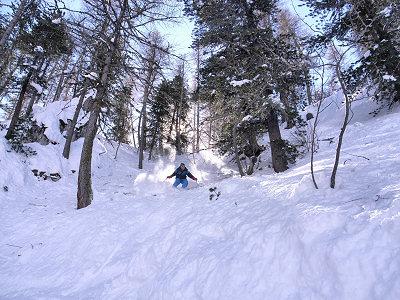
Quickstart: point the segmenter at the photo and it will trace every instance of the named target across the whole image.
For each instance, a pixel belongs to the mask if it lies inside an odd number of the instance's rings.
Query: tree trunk
[[[144,92],[143,96],[142,117],[141,131],[139,145],[139,159],[138,168],[143,170],[144,151],[146,144],[146,136],[147,114],[147,103],[149,98],[151,87],[153,83],[153,79],[155,70],[155,61],[156,51],[155,47],[152,47],[151,52],[151,56],[149,60],[150,65],[148,71],[146,78]]]
[[[177,155],[181,155],[182,154],[181,141],[181,134],[180,130],[181,124],[181,109],[183,101],[184,95],[184,80],[185,68],[185,64],[183,61],[182,70],[182,84],[181,88],[180,99],[177,111],[176,122],[176,149]]]
[[[196,124],[196,152],[199,152],[200,148],[200,103],[198,98],[197,100],[197,107]],[[199,95],[198,96],[199,98]]]
[[[93,109],[90,115],[86,132],[80,160],[78,180],[77,203],[77,209],[85,208],[91,204],[93,197],[92,185],[91,176],[91,171],[92,153],[94,141],[97,131],[97,123],[100,112],[100,105],[99,101],[95,101]]]
[[[209,131],[208,133],[209,137],[208,144],[208,148],[212,147],[211,146],[212,138],[212,122],[213,122],[211,117],[213,116],[210,116],[209,126],[208,130],[209,128],[208,132]]]
[[[176,106],[174,104],[174,111],[173,109],[171,124],[169,129],[169,133],[167,139],[168,142],[171,142],[172,138],[171,140],[172,132],[174,127],[175,121],[176,110]]]
[[[140,131],[141,129],[139,144],[139,160],[138,167],[139,169],[143,169],[144,150],[145,144],[145,138],[146,140],[145,132],[145,128],[147,121],[147,115],[146,111],[147,107],[147,101],[148,95],[146,96],[144,96],[143,103],[142,111],[141,126]],[[145,95],[148,91],[145,87]]]
[[[24,115],[24,119],[28,119],[30,116],[32,112],[34,103],[36,103],[38,100],[40,96],[40,94],[35,90],[29,101],[29,102]]]
[[[158,124],[156,124],[156,129],[154,131],[150,145],[149,151],[149,155],[148,160],[151,160],[152,159],[152,155],[156,140],[158,129]]]
[[[138,128],[137,132],[138,138],[138,146],[139,146],[138,150],[140,150],[139,147],[140,149],[141,137],[141,126],[142,118],[143,110],[140,110],[139,118],[138,123]]]
[[[22,56],[18,58],[17,62],[16,62],[14,67],[9,71],[4,81],[0,87],[0,95],[2,95],[5,90],[6,92],[6,89],[10,82],[13,78],[13,76],[15,72],[18,68],[22,61]]]
[[[200,62],[201,64],[200,57],[200,44],[198,40],[197,43],[197,73],[196,80],[197,84],[196,99],[197,105],[196,126],[196,152],[199,152],[200,148]]]
[[[232,130],[233,144],[234,148],[235,156],[236,163],[238,167],[239,173],[241,177],[245,176],[242,165],[240,160],[238,147],[237,144],[237,125],[234,125]]]
[[[279,125],[278,117],[274,109],[271,109],[270,113],[267,119],[268,132],[270,141],[272,161],[274,171],[278,173],[279,172],[283,172],[288,169],[288,164],[287,157],[285,151],[285,146],[284,142],[281,137]]]
[[[284,90],[280,91],[280,100],[283,105],[285,109],[285,120],[287,124],[287,129],[293,128],[294,124],[292,108],[289,102],[289,95],[288,91],[282,91]]]
[[[251,151],[250,162],[249,166],[248,166],[246,171],[247,175],[252,175],[254,172],[254,167],[258,160],[259,153],[260,155],[262,151],[257,141],[257,134],[254,132],[256,131],[251,131],[248,140]]]
[[[66,140],[63,150],[63,156],[67,159],[69,159],[71,145],[76,126],[80,111],[81,111],[85,96],[87,91],[87,86],[85,82],[85,84],[81,94],[76,108],[74,114],[70,127],[68,128]]]
[[[55,102],[59,100],[61,93],[63,89],[64,85],[65,73],[64,75],[66,68],[67,70],[68,64],[68,60],[67,57],[62,68],[60,78],[58,82],[54,98],[53,97],[53,102]]]
[[[305,78],[306,78],[305,82],[306,86],[306,92],[308,103],[308,105],[311,105],[313,101],[312,99],[311,84],[309,72],[308,68],[303,70],[304,74]]]
[[[31,78],[33,74],[34,70],[32,67],[29,71],[22,84],[21,89],[17,103],[15,107],[13,115],[8,129],[6,135],[5,134],[6,139],[10,139],[13,137],[15,129],[17,125],[23,105],[24,100],[27,89]]]
[[[131,122],[132,134],[132,138],[134,146],[135,149],[136,147],[135,133],[135,129],[133,116],[132,107],[131,110]]]
[[[122,20],[128,5],[128,1],[124,0],[123,4],[119,13],[119,18],[115,21],[114,34],[114,42],[110,44],[110,49],[107,56],[101,73],[100,86],[93,103],[92,111],[89,118],[88,127],[86,130],[80,162],[78,179],[77,202],[77,210],[86,207],[91,204],[93,198],[93,194],[91,180],[91,165],[93,145],[97,130],[97,123],[101,109],[101,102],[107,94],[108,77],[110,72],[112,62],[116,52],[116,46],[118,43],[121,33]]]
[[[24,117],[26,119],[28,119],[32,111],[33,106],[40,96],[39,92],[35,88],[34,92],[27,106]],[[43,58],[36,70],[36,72],[40,72],[43,66],[45,60]],[[37,75],[36,78],[38,78],[41,76]]]
[[[196,131],[197,133],[196,128],[196,108],[194,105],[193,110],[193,125],[192,130],[193,134],[192,143],[192,153],[195,153],[196,151]]]
[[[25,9],[28,3],[28,0],[21,0],[18,8],[9,24],[7,26],[0,39],[0,49],[1,51],[4,47],[12,31],[17,24]]]
[[[350,113],[350,106],[351,106],[349,97],[347,91],[347,89],[343,80],[340,68],[340,63],[339,61],[336,65],[336,74],[338,78],[341,88],[345,98],[345,116],[344,118],[342,127],[339,134],[338,143],[336,151],[334,166],[332,172],[330,182],[330,186],[331,188],[335,188],[335,183],[336,175],[340,158],[341,148],[343,141],[344,134],[347,126]]]

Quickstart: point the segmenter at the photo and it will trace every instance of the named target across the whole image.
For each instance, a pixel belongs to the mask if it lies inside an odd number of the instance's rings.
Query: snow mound
[[[78,98],[74,98],[70,101],[57,101],[50,103],[46,106],[35,105],[33,108],[33,115],[38,124],[42,124],[46,127],[45,134],[51,141],[58,143],[62,143],[65,139],[60,131],[60,120],[62,120],[66,123],[73,118],[74,112],[79,100]],[[81,111],[78,118],[78,122],[77,126],[80,126],[84,124],[88,121],[88,115]],[[92,94],[88,94],[86,98],[90,96]]]

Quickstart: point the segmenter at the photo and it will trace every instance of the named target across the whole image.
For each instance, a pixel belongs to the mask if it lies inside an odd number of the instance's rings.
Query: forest
[[[400,299],[399,271],[400,193],[399,177],[400,27],[400,4],[397,0],[153,0],[0,0],[0,199],[0,299],[66,298],[108,299]],[[169,179],[176,176],[177,186],[184,179],[188,185],[174,189]],[[192,180],[178,177],[181,163]]]

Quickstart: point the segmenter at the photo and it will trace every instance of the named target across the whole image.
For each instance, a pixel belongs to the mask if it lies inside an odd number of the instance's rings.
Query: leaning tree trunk
[[[30,80],[33,74],[34,70],[35,69],[31,68],[28,73],[23,82],[16,106],[15,107],[13,115],[9,126],[6,135],[5,134],[6,139],[10,139],[13,137],[16,126],[17,126],[20,115],[22,109],[25,96]]]
[[[21,58],[20,56],[14,66],[10,69],[3,82],[0,87],[0,96],[5,92],[7,87],[9,86],[9,84],[13,78],[13,76],[16,70],[17,70],[21,63],[23,59],[22,60],[22,55]]]
[[[24,115],[24,119],[28,119],[30,116],[32,112],[34,103],[36,103],[38,100],[41,94],[36,90],[35,91],[31,97],[26,108],[25,114]]]
[[[346,130],[348,123],[350,112],[350,108],[351,104],[350,99],[347,92],[347,89],[343,80],[340,68],[340,60],[336,65],[336,74],[345,98],[345,116],[344,118],[342,127],[339,134],[338,143],[336,151],[334,166],[332,172],[330,182],[330,187],[335,189],[335,185],[336,175],[340,158],[341,148],[343,141],[344,134]]]
[[[23,13],[28,3],[28,0],[21,0],[19,5],[18,8],[9,24],[7,26],[0,39],[0,49],[1,51],[4,47],[13,29],[14,29]]]
[[[97,124],[101,109],[101,102],[104,98],[106,96],[107,90],[108,77],[111,69],[111,64],[116,52],[116,44],[117,46],[120,35],[120,30],[123,16],[127,7],[127,0],[124,0],[124,3],[114,29],[114,42],[110,44],[110,48],[108,53],[101,73],[100,86],[93,103],[92,110],[90,115],[83,145],[79,168],[77,198],[77,209],[84,208],[91,204],[93,197],[91,175],[91,165],[93,145],[97,130]]]
[[[76,108],[74,114],[72,121],[69,128],[68,128],[66,140],[63,150],[63,156],[67,159],[69,159],[70,151],[71,146],[75,129],[78,119],[80,111],[81,111],[85,96],[87,91],[87,88],[86,83],[81,94]]]
[[[271,109],[269,116],[267,118],[268,133],[269,135],[271,150],[272,162],[273,168],[275,172],[283,172],[288,169],[288,162],[286,154],[284,141],[282,140],[280,132],[278,117],[275,110]]]
[[[98,121],[101,109],[101,103],[104,99],[107,93],[108,79],[111,68],[111,64],[117,51],[116,45],[118,45],[121,33],[122,19],[128,6],[128,0],[124,0],[117,20],[116,21],[114,29],[114,42],[110,43],[110,48],[107,54],[101,74],[100,85],[94,101],[86,132],[81,155],[78,180],[77,201],[77,207],[78,209],[86,207],[91,204],[93,198],[93,194],[91,180],[91,164],[93,145],[97,130],[97,121]]]
[[[27,105],[24,117],[27,120],[32,112],[33,106],[36,102],[40,96],[41,93],[35,88],[34,92],[30,100]],[[39,67],[37,67],[37,72],[40,72],[42,68],[44,63],[44,59],[41,59],[43,60],[39,63]],[[37,74],[36,78],[40,78],[42,76],[38,75]]]

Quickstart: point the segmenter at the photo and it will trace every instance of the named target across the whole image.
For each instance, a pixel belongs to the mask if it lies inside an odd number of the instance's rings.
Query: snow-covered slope
[[[86,209],[75,211],[76,171],[81,141],[74,142],[71,163],[61,158],[62,145],[34,146],[39,155],[24,162],[15,154],[6,152],[7,146],[2,138],[0,144],[1,184],[9,187],[8,192],[0,191],[0,299],[7,299],[315,299],[400,299],[400,139],[399,111],[372,118],[368,113],[372,108],[364,102],[354,105],[354,116],[345,137],[336,190],[329,189],[329,179],[336,145],[321,141],[319,151],[316,155],[316,176],[320,189],[313,189],[307,156],[284,174],[273,174],[269,169],[247,178],[233,177],[221,180],[228,171],[222,161],[209,153],[197,158],[185,157],[193,172],[205,185],[197,187],[192,181],[189,191],[174,190],[162,179],[173,170],[175,163],[167,160],[146,164],[146,171],[136,170],[137,157],[134,149],[123,145],[116,160],[112,148],[101,140],[96,143],[94,159],[94,203]],[[337,103],[324,110],[320,126],[320,139],[336,136],[340,125],[337,116],[342,115],[341,104]],[[33,166],[56,170],[63,174],[59,182],[38,181],[29,172]],[[211,186],[222,193],[217,200],[209,200]]]

